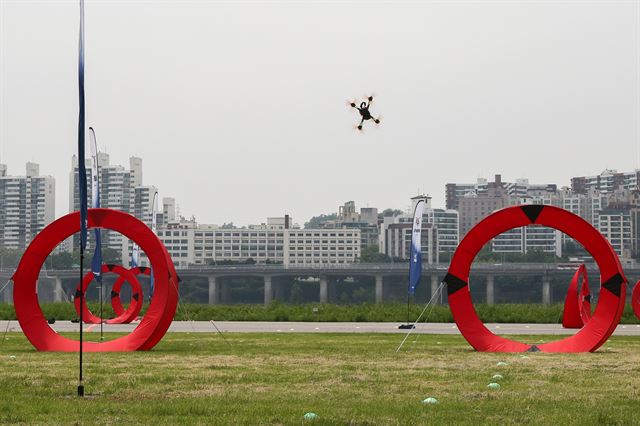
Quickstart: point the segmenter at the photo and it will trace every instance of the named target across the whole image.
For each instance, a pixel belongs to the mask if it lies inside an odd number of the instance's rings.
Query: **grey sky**
[[[204,223],[260,223],[265,217],[290,213],[300,224],[315,214],[337,210],[337,205],[352,198],[360,206],[404,208],[420,188],[434,197],[434,206],[444,206],[444,185],[448,182],[469,182],[501,172],[506,180],[527,176],[532,182],[568,185],[571,175],[597,174],[607,167],[626,171],[638,167],[640,109],[639,2],[258,2],[86,2],[86,57],[87,123],[96,129],[99,145],[110,154],[112,163],[127,165],[131,154],[143,157],[144,183],[157,185],[161,196],[175,196],[183,214]],[[0,0],[0,162],[8,164],[10,174],[24,174],[25,161],[39,162],[42,173],[56,176],[56,216],[66,215],[71,155],[76,151],[78,2],[29,2]],[[359,119],[344,101],[371,91],[377,95],[374,114],[383,114],[383,124],[360,135],[351,128]]]

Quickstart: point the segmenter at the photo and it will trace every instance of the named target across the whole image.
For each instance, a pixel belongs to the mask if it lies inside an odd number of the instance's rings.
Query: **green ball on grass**
[[[306,421],[314,421],[318,419],[320,417],[315,413],[311,412],[307,412],[309,413],[304,414],[303,419]]]

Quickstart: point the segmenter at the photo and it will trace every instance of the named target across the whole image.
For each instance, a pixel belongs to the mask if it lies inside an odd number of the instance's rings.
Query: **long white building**
[[[224,228],[217,225],[198,224],[194,221],[181,220],[167,223],[158,229],[158,236],[162,241],[170,254],[176,266],[200,265],[235,262],[254,262],[260,264],[274,263],[299,266],[305,265],[344,264],[356,262],[360,256],[361,233],[359,229],[342,228],[332,229],[301,229],[296,225],[292,225],[290,217],[269,217],[266,224],[252,225],[245,228]],[[147,264],[146,258],[142,255],[141,264]]]
[[[0,247],[12,249],[25,249],[38,232],[54,220],[55,216],[55,179],[50,176],[40,176],[38,163],[26,163],[26,176],[7,176],[7,166],[0,163]]]

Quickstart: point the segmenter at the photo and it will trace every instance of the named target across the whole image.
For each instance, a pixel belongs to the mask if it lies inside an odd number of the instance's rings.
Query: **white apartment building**
[[[135,187],[133,190],[133,195],[132,202],[130,207],[130,211],[134,216],[150,226],[153,220],[152,213],[154,210],[154,197],[157,197],[158,189],[154,186],[144,186],[140,185]],[[155,202],[157,207],[158,200],[156,198]]]
[[[156,187],[142,184],[143,180],[142,159],[138,157],[130,157],[128,169],[120,165],[111,165],[108,153],[98,152],[98,177],[100,192],[100,204],[102,208],[109,208],[130,213],[151,227],[154,196],[158,191]],[[121,251],[123,262],[130,258],[131,242],[115,231],[103,230],[102,235],[103,247],[107,247]],[[78,176],[78,161],[75,154],[72,158],[72,169],[70,173],[69,200],[70,211],[79,211]],[[163,211],[157,214],[158,222],[166,222],[165,217],[175,221],[175,200],[171,198],[164,198],[163,203]],[[88,199],[92,199],[92,189],[91,185],[92,171],[91,167],[93,159],[86,159],[85,163],[87,174],[87,189]],[[79,244],[76,237],[73,242],[68,242],[65,246],[72,251]],[[93,244],[93,233],[89,233],[89,247]]]
[[[618,255],[625,257],[629,257],[632,249],[633,241],[631,214],[629,209],[605,209],[600,211],[595,226],[608,240]]]
[[[360,258],[361,238],[361,230],[354,228],[340,228],[336,229],[284,229],[284,251],[283,256],[285,265],[299,265],[344,264],[354,263]]]
[[[581,217],[590,223],[596,225],[599,211],[603,209],[607,206],[607,196],[596,189],[591,189],[583,193],[576,193],[564,187],[559,193],[560,201],[559,206]]]
[[[157,216],[157,223],[159,227],[170,222],[175,222],[176,218],[176,203],[174,197],[162,197],[162,208],[161,215]]]
[[[443,252],[453,253],[459,244],[459,216],[458,211],[451,209],[434,209],[431,205],[431,197],[425,196],[419,196],[411,198],[412,204],[409,213],[393,217],[385,217],[380,225],[380,234],[379,251],[391,257],[406,259],[410,254],[411,231],[413,224],[413,214],[416,205],[420,200],[424,200],[426,204],[423,214],[422,229],[422,246],[423,260],[428,263],[437,263],[439,259],[439,254]]]
[[[557,258],[562,256],[562,232],[548,227],[532,225],[512,229],[503,233],[492,240],[492,251],[496,253],[527,253],[531,251],[536,251],[554,254]]]
[[[7,165],[0,164],[0,247],[12,249],[25,249],[38,232],[54,220],[55,216],[55,181],[52,176],[39,176],[39,165],[35,163],[26,163],[26,176],[7,176]]]
[[[400,221],[394,221],[392,217],[385,217],[381,229],[380,240],[381,238],[380,251],[391,258],[408,259],[410,255],[412,236],[413,221],[407,221],[403,219]],[[431,264],[439,262],[439,252],[437,249],[437,230],[432,223],[422,220],[421,244],[422,258],[424,263]]]
[[[186,267],[190,265],[202,265],[233,262],[246,262],[250,259],[259,264],[275,263],[296,266],[332,264],[344,264],[356,262],[360,256],[360,231],[356,229],[301,229],[296,225],[292,225],[289,216],[267,218],[267,224],[251,225],[245,228],[224,228],[217,225],[198,224],[194,221],[182,220],[168,223],[158,229],[157,233],[171,256],[176,267]],[[141,253],[140,260],[141,264],[148,265],[146,257]]]

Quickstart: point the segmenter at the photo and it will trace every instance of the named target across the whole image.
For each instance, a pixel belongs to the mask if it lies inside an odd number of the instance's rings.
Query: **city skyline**
[[[371,4],[360,3],[264,4],[204,2],[179,5],[167,3],[106,3],[86,2],[87,124],[95,127],[99,146],[107,150],[115,164],[124,164],[132,154],[145,159],[147,181],[159,187],[161,196],[175,196],[184,216],[195,215],[199,222],[250,224],[263,218],[288,213],[301,223],[315,215],[334,211],[337,203],[353,199],[359,205],[405,209],[407,196],[422,192],[432,195],[435,206],[444,206],[444,185],[452,181],[471,182],[500,172],[508,181],[527,176],[531,181],[569,183],[570,177],[601,173],[605,168],[638,169],[639,87],[638,3],[492,3],[488,2]],[[77,119],[77,3],[32,3],[5,1],[0,5],[0,161],[15,175],[28,160],[40,164],[42,174],[54,176],[63,189],[75,143]],[[377,112],[383,115],[382,125],[361,135],[351,129],[357,118],[344,101],[375,91]],[[67,193],[57,190],[56,217],[66,212]]]
[[[314,213],[309,217],[301,218],[287,212],[295,211],[295,206],[285,206],[278,212],[267,216],[263,216],[246,223],[240,223],[232,218],[226,222],[214,222],[202,220],[202,216],[196,212],[186,215],[180,210],[179,201],[169,194],[163,195],[154,183],[145,182],[144,186],[142,180],[131,187],[152,188],[158,191],[159,199],[167,198],[173,200],[176,213],[188,220],[193,215],[199,223],[206,223],[216,225],[222,225],[230,223],[237,227],[242,227],[262,224],[266,218],[282,216],[288,214],[294,222],[302,227],[311,219],[320,215],[338,213],[343,203],[353,201],[357,207],[376,208],[381,212],[386,209],[401,210],[405,213],[411,213],[412,207],[411,197],[425,195],[431,199],[430,204],[434,209],[451,209],[458,210],[458,208],[447,206],[449,202],[446,194],[450,185],[475,186],[479,185],[485,187],[487,183],[491,184],[491,179],[501,179],[503,184],[512,186],[526,182],[527,186],[531,185],[535,187],[547,185],[555,185],[557,190],[564,188],[572,189],[573,180],[586,177],[593,179],[606,174],[638,174],[640,169],[635,169],[630,172],[617,169],[607,169],[597,173],[584,176],[573,176],[569,178],[567,184],[555,182],[543,182],[527,177],[522,177],[511,179],[506,179],[499,173],[489,176],[477,177],[474,181],[464,182],[460,181],[447,183],[441,191],[444,195],[442,205],[435,204],[433,200],[438,198],[429,193],[419,190],[414,193],[407,192],[404,206],[388,206],[369,203],[365,205],[358,202],[354,196],[344,200],[334,200],[332,209]],[[76,199],[71,200],[70,191],[59,190],[55,193],[64,192],[68,195],[63,211],[59,211],[56,203],[54,216],[56,219],[69,213],[72,204],[78,206],[77,194],[73,193]],[[67,171],[66,180],[59,188],[70,188],[77,187],[77,182],[72,183],[70,179],[72,173],[77,173],[77,166],[75,153],[70,161],[72,172]],[[106,159],[106,166],[125,169],[122,165],[114,164],[107,153],[99,151],[99,156]],[[137,173],[143,175],[144,159],[137,157],[128,157],[129,162],[137,162],[140,169]],[[4,164],[0,163],[6,176],[25,177],[25,173],[14,173]],[[29,168],[30,164],[40,170],[40,163],[27,162],[23,167]],[[45,177],[53,177],[54,183],[61,184],[55,177],[44,172],[39,175]],[[162,202],[158,203],[158,213],[162,213]],[[86,158],[87,165],[91,162],[91,158]],[[146,215],[145,221],[150,220]],[[91,170],[87,168],[87,174]],[[510,193],[514,190],[510,189]]]

